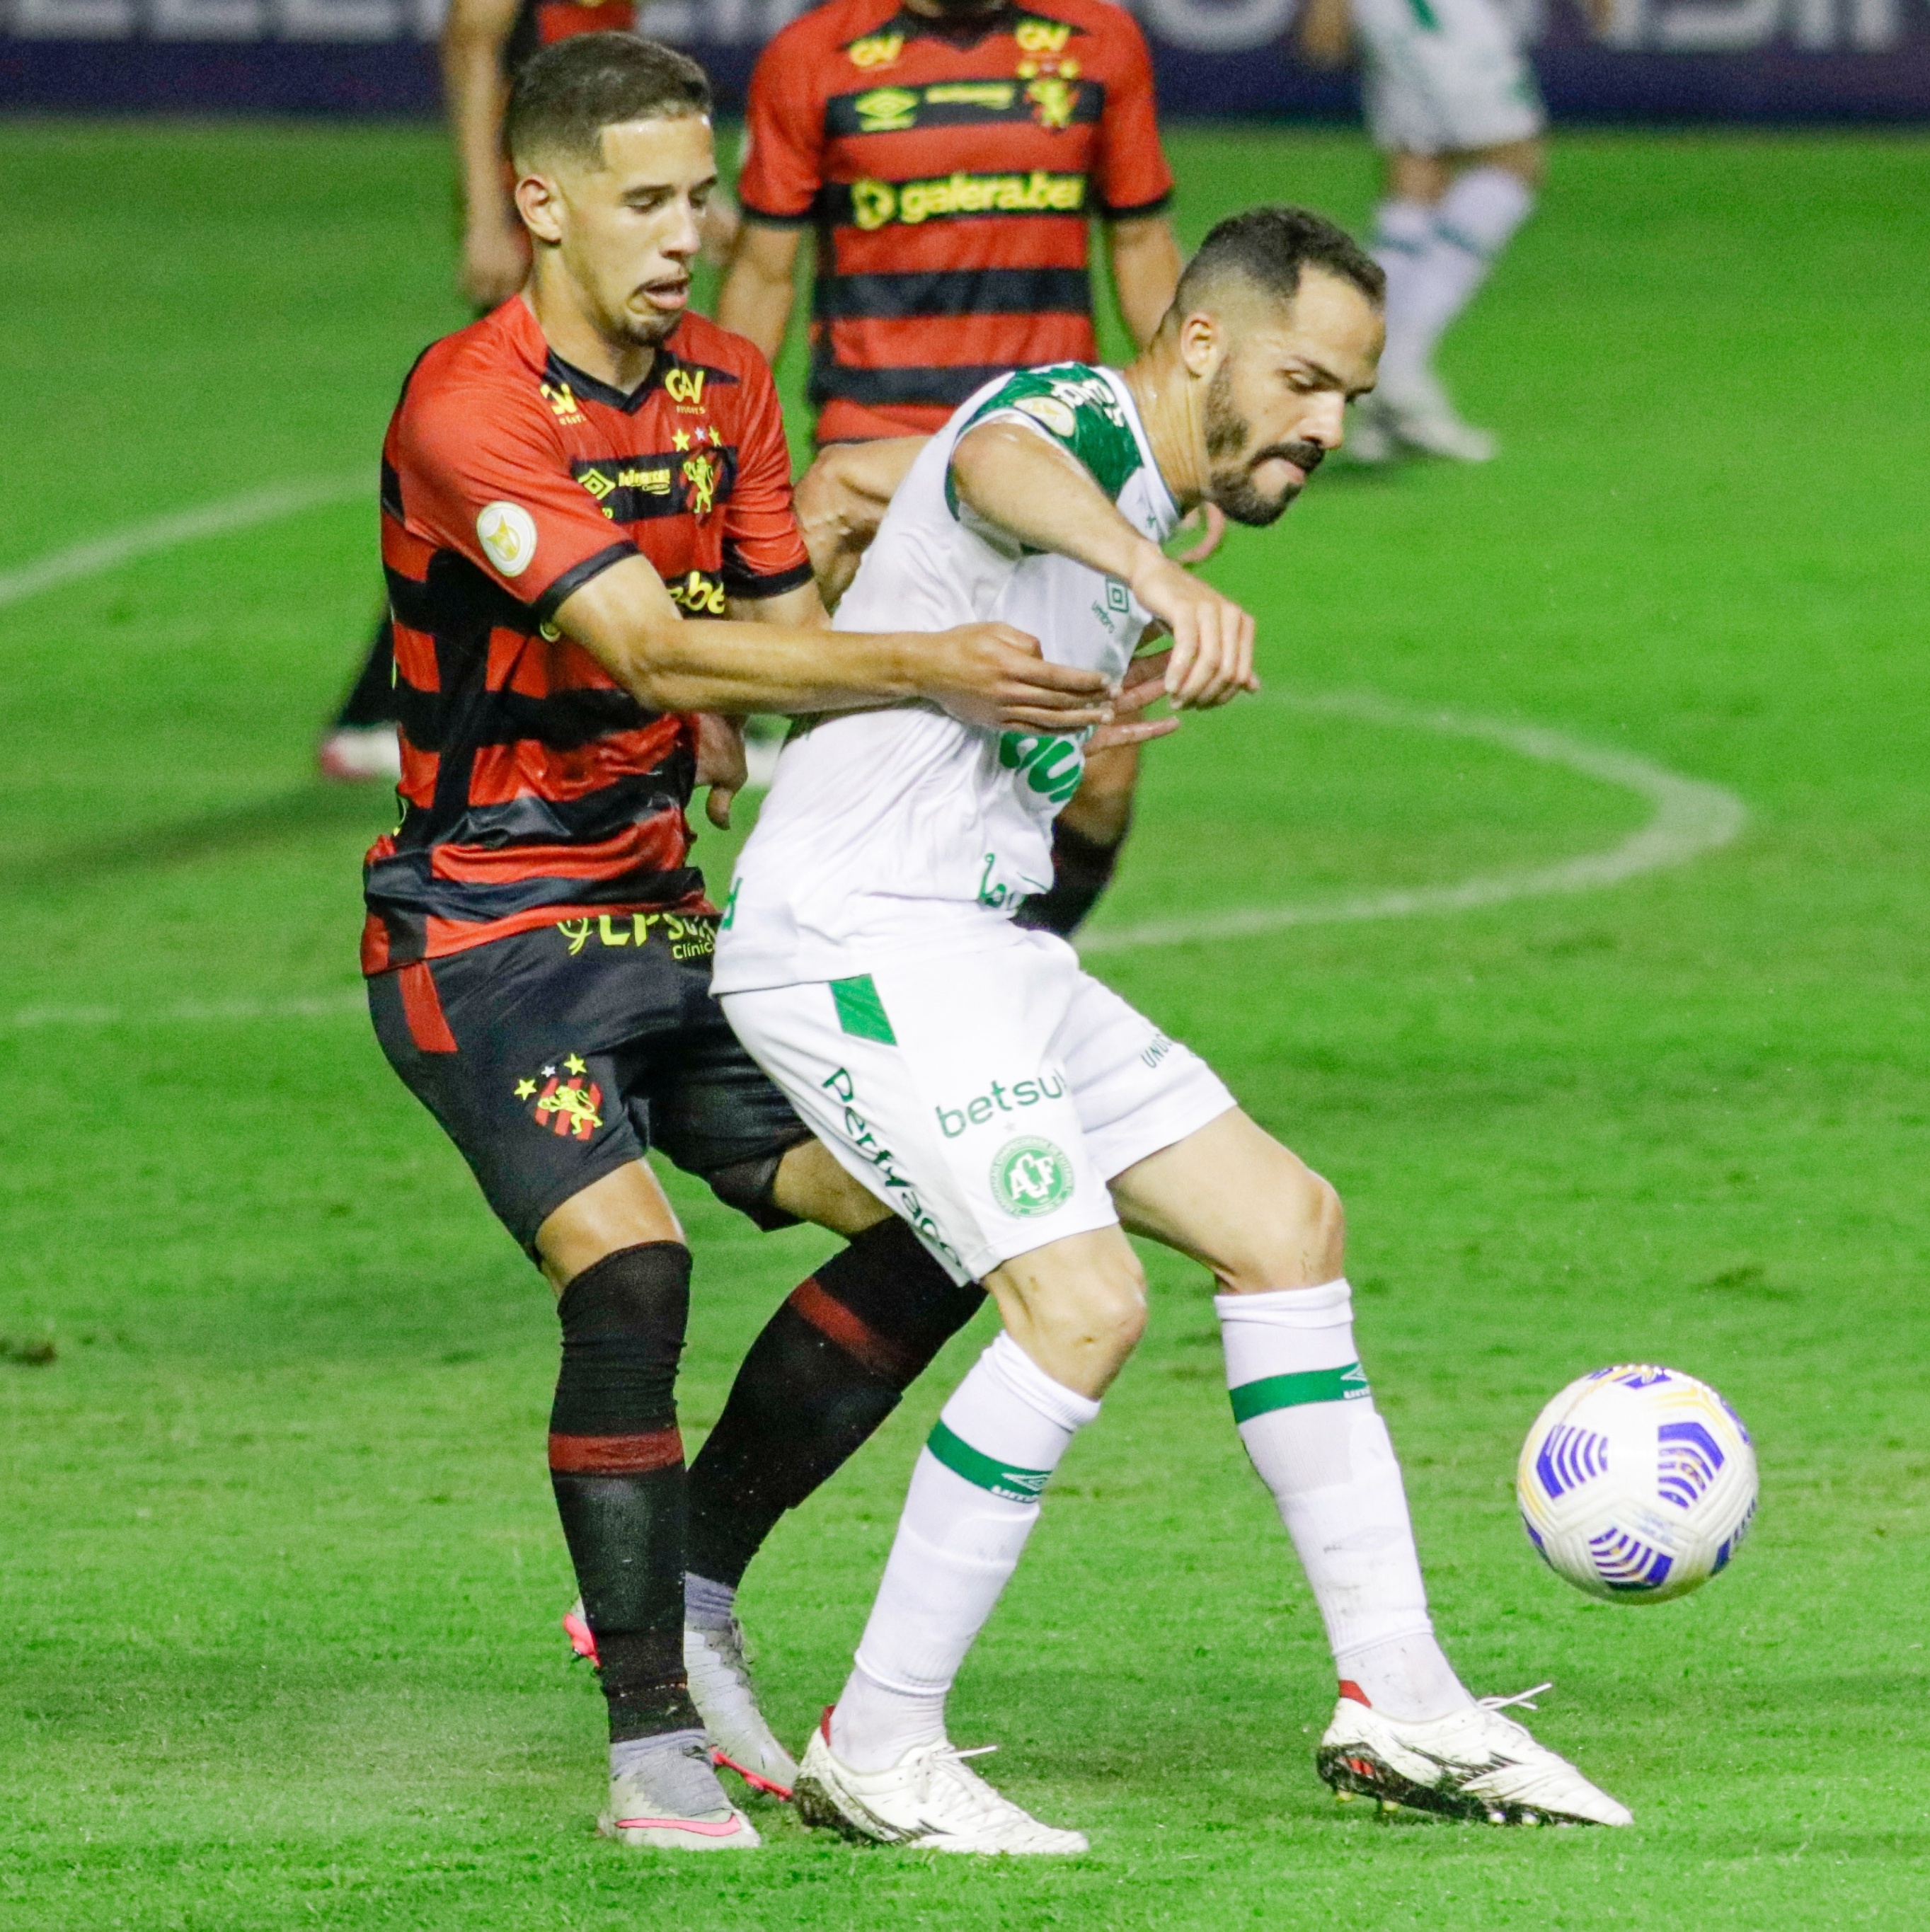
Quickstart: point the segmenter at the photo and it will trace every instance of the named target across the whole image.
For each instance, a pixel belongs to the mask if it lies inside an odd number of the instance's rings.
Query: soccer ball
[[[1539,1414],[1522,1450],[1517,1476],[1517,1498],[1528,1535],[1550,1567],[1586,1593],[1613,1600],[1653,1604],[1687,1594],[1727,1564],[1745,1535],[1757,1504],[1757,1472],[1751,1438],[1739,1417],[1710,1386],[1673,1370],[1649,1365],[1617,1365],[1595,1371],[1565,1387]]]

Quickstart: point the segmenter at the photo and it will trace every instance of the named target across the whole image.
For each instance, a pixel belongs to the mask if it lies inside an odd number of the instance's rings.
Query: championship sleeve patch
[[[536,526],[530,514],[520,506],[503,500],[488,503],[478,514],[476,522],[478,539],[492,564],[503,578],[513,579],[521,575],[534,560],[537,544]]]
[[[980,406],[965,428],[1001,418],[1022,418],[1046,433],[1077,459],[1109,497],[1115,500],[1130,477],[1144,465],[1139,445],[1118,398],[1103,376],[1083,364],[1067,364],[1017,372]]]

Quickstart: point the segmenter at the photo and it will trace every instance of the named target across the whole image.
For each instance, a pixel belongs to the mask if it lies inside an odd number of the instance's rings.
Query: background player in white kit
[[[1493,437],[1459,417],[1432,365],[1434,349],[1531,211],[1544,171],[1544,109],[1506,0],[1308,0],[1300,19],[1301,46],[1316,65],[1340,65],[1353,37],[1361,43],[1367,122],[1386,164],[1373,252],[1386,274],[1386,340],[1376,393],[1360,410],[1350,445],[1357,460],[1386,460],[1403,447],[1461,460],[1485,460],[1496,452]],[[1591,12],[1603,21],[1613,0],[1588,0]]]
[[[1086,974],[1063,940],[1010,922],[1016,902],[1049,881],[1050,819],[1079,781],[1077,740],[968,728],[917,705],[819,722],[788,745],[726,908],[714,982],[734,1028],[840,1161],[906,1220],[959,1281],[981,1276],[998,1300],[1005,1328],[950,1399],[920,1460],[881,1588],[842,1696],[808,1748],[796,1792],[806,1819],[862,1837],[968,1852],[1078,1852],[1085,1838],[1040,1824],[974,1776],[946,1738],[944,1701],[955,1673],[1017,1562],[1052,1469],[1136,1343],[1144,1320],[1144,1278],[1121,1222],[1205,1262],[1215,1276],[1235,1416],[1253,1462],[1275,1496],[1324,1614],[1343,1684],[1319,1762],[1330,1784],[1481,1820],[1625,1823],[1628,1812],[1460,1684],[1433,1638],[1397,1462],[1355,1352],[1334,1190],[1248,1118],[1206,1065]],[[1124,373],[1063,364],[990,383],[962,408],[914,465],[839,614],[840,625],[942,626],[993,616],[1037,634],[1049,658],[1121,677],[1153,620],[1173,634],[1164,688],[1181,707],[1212,706],[1253,686],[1251,619],[1163,556],[1159,542],[1202,500],[1253,526],[1274,522],[1340,436],[1345,403],[1371,387],[1381,337],[1379,271],[1338,229],[1304,210],[1260,209],[1220,224],[1202,244],[1154,343]]]

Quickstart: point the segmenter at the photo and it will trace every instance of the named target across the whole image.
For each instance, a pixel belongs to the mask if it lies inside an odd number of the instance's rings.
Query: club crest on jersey
[[[701,518],[712,512],[719,477],[719,466],[710,456],[700,452],[690,457],[683,464],[681,474],[689,490],[689,508],[693,514]]]
[[[665,373],[663,387],[673,400],[683,407],[701,407],[707,370],[674,368]]]
[[[1072,80],[1055,76],[1033,79],[1025,90],[1025,98],[1034,105],[1034,118],[1040,126],[1053,130],[1070,127],[1079,99],[1077,85]]]
[[[560,1072],[555,1065],[545,1065],[538,1077],[526,1077],[515,1083],[516,1099],[533,1102],[530,1114],[538,1125],[559,1136],[587,1142],[604,1124],[599,1110],[602,1097],[600,1085],[587,1078],[587,1065],[580,1055],[572,1053],[564,1059]]]
[[[914,126],[920,97],[914,92],[902,88],[887,87],[872,90],[857,98],[853,104],[860,120],[860,133],[869,134],[909,130]]]
[[[893,32],[867,35],[851,44],[845,50],[854,65],[863,71],[893,64],[902,54],[905,39],[902,33]]]

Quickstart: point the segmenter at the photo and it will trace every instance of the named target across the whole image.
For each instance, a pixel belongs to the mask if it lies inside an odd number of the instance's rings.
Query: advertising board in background
[[[438,90],[433,48],[443,0],[0,0],[0,110],[420,115],[435,111]],[[1550,105],[1558,118],[1693,121],[1905,121],[1930,119],[1930,0],[1621,0],[1606,38],[1591,38],[1573,0],[1511,0],[1523,20]],[[1293,58],[1289,34],[1297,0],[1131,0],[1154,50],[1163,109],[1172,116],[1340,116],[1354,111],[1353,82],[1311,72]],[[727,103],[735,103],[764,40],[802,8],[801,0],[657,0],[644,10],[642,30],[686,48],[709,66]]]

